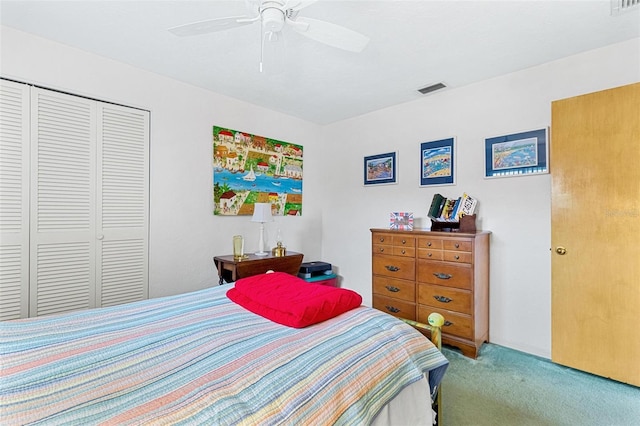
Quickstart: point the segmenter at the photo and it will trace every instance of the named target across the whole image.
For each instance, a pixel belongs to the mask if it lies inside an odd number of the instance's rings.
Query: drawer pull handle
[[[385,268],[390,271],[393,272],[399,271],[400,268],[392,265],[386,265]]]
[[[440,279],[451,279],[453,276],[449,274],[441,273],[434,273],[433,275]]]
[[[396,308],[392,306],[385,306],[387,310],[393,313],[397,313],[400,312],[400,309]]]
[[[438,295],[433,295],[434,299],[440,302],[444,303],[448,303],[452,301],[453,300],[447,297]]]
[[[449,321],[445,321],[443,325],[444,326],[449,326],[453,325],[453,323]]]
[[[456,243],[455,246],[455,248],[459,248],[460,247],[459,243]]]
[[[403,255],[406,254],[406,251],[403,249],[401,252]]]
[[[427,244],[428,247],[431,247],[432,245],[431,241],[430,243],[429,241]]]
[[[391,286],[385,286],[386,289],[391,292],[399,292],[400,290],[399,288]]]
[[[461,259],[460,258],[460,257],[461,256],[457,255],[453,257],[457,260]]]
[[[432,257],[432,253],[430,251],[428,254],[428,257]]]
[[[406,240],[403,239],[402,242],[403,245],[406,244]]]
[[[384,237],[380,237],[379,240],[381,243],[385,241]]]
[[[379,250],[381,253],[384,252],[384,248],[380,248]]]

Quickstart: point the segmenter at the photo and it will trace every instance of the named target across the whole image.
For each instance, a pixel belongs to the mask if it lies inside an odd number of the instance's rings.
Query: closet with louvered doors
[[[148,298],[149,112],[2,80],[3,97],[6,87],[29,91],[29,114],[20,118],[29,122],[27,142],[22,145],[21,159],[27,151],[29,161],[20,163],[28,172],[21,170],[22,177],[19,183],[24,198],[24,186],[28,186],[28,204],[21,200],[20,227],[13,226],[14,240],[25,241],[24,234],[28,235],[28,257],[24,257],[24,243],[20,248],[21,256],[4,244],[4,219],[0,226],[3,238],[0,254],[0,291],[19,295],[0,302],[0,319],[11,319],[15,317],[36,316],[123,303]],[[13,197],[0,196],[0,210],[5,211],[7,203],[19,204]],[[2,128],[9,114],[7,102],[3,99]],[[14,178],[6,179],[3,173],[0,188],[17,183]],[[6,160],[4,147],[10,143],[2,132],[2,162]],[[14,290],[19,280],[20,292]],[[30,177],[25,183],[24,174]]]

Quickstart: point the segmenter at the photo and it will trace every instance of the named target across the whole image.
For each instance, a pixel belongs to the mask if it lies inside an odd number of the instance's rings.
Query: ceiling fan
[[[231,16],[205,20],[177,26],[167,30],[177,36],[192,36],[227,30],[260,22],[261,26],[262,48],[263,53],[265,41],[272,42],[278,42],[282,36],[283,29],[287,26],[302,35],[321,43],[351,52],[361,52],[369,42],[369,37],[347,28],[325,21],[298,16],[300,10],[316,2],[318,0],[245,0],[249,10],[248,16]],[[262,71],[262,57],[259,70]]]

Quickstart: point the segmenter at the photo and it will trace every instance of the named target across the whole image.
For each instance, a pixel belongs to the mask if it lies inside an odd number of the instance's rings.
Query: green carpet
[[[484,344],[476,361],[466,357],[453,348],[445,347],[442,352],[451,361],[442,385],[443,426],[485,425],[489,426],[504,425],[629,426],[640,425],[640,388],[610,380],[555,364],[548,360],[492,344]]]

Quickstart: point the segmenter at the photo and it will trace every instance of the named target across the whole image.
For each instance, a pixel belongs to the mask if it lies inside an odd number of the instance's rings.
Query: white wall
[[[370,227],[386,228],[391,211],[413,211],[423,227],[427,226],[426,211],[434,193],[439,192],[448,197],[458,197],[465,191],[479,199],[479,228],[492,231],[490,277],[490,340],[498,344],[550,358],[550,174],[496,179],[484,179],[484,138],[551,126],[551,101],[640,81],[640,39],[635,39],[465,87],[437,92],[415,101],[323,127],[324,158],[335,172],[328,175],[324,196],[327,201],[323,214],[322,255],[325,260],[339,266],[344,285],[355,289],[365,295],[365,303],[371,304],[371,252]],[[420,143],[456,136],[457,160],[456,184],[452,186],[419,187],[420,160]],[[399,181],[398,185],[363,187],[363,156],[398,150]]]
[[[479,226],[492,232],[490,300],[490,338],[492,342],[549,358],[550,352],[550,175],[484,180],[484,138],[550,126],[550,101],[640,81],[640,39],[621,43],[462,88],[443,90],[415,101],[323,127],[210,92],[1,26],[0,72],[1,76],[150,110],[152,119],[151,160],[150,290],[153,297],[203,288],[216,282],[212,259],[213,255],[230,253],[232,234],[243,233],[248,248],[257,247],[258,229],[247,217],[221,217],[212,215],[211,132],[214,124],[304,145],[305,160],[304,215],[298,218],[279,218],[267,227],[272,237],[280,226],[288,249],[305,253],[305,260],[325,260],[337,266],[344,285],[362,293],[366,304],[371,304],[371,268],[370,227],[387,227],[389,211],[414,211],[419,226],[426,226],[426,210],[435,191],[451,197],[467,192],[479,198]],[[455,186],[419,188],[419,143],[453,136],[457,138],[457,175]],[[362,187],[363,156],[396,150],[399,154],[399,184],[386,186]]]
[[[320,252],[322,202],[311,194],[318,190],[319,160],[319,139],[320,129],[317,125],[197,88],[107,59],[5,27],[0,27],[0,76],[99,99],[151,110],[150,249],[150,296],[154,297],[198,289],[218,283],[212,256],[230,253],[233,234],[244,234],[246,250],[257,250],[259,226],[247,216],[235,217],[214,216],[212,196],[212,125],[218,125],[299,144],[304,147],[305,163],[302,217],[277,217],[276,222],[265,225],[270,238],[269,245],[273,246],[277,227],[282,227],[283,240],[289,250],[305,253],[308,259],[319,258]]]

